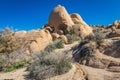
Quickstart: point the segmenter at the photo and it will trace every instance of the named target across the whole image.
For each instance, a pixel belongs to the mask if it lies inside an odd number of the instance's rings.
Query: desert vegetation
[[[95,50],[99,49],[104,41],[105,37],[106,36],[102,33],[101,33],[99,29],[97,29],[93,31],[94,33],[95,34],[91,34],[86,37],[83,39],[82,38],[78,46],[73,53],[75,53],[73,55],[75,59],[75,61],[79,62],[81,64],[86,64],[87,66],[87,63],[83,63],[85,59],[87,61],[88,60],[89,62],[90,57],[92,57],[94,53],[94,49]]]
[[[70,27],[70,31],[66,34],[66,36],[68,40],[68,44],[71,44],[76,41],[80,41],[82,39],[80,35],[79,35],[79,31],[76,29],[72,27],[71,29]],[[78,34],[76,34],[77,32]]]
[[[23,41],[23,40],[16,37],[13,35],[15,34],[14,31],[13,31],[9,28],[7,28],[1,31],[0,32],[0,71],[6,71],[8,72],[19,68],[23,66],[27,63],[27,58],[29,57],[27,53],[26,55],[25,52],[23,48],[22,49]]]
[[[48,45],[45,49],[45,51],[50,52],[54,51],[56,49],[64,48],[64,41],[62,39],[58,40],[59,39],[56,40],[52,43]]]
[[[47,46],[43,52],[39,53],[37,53],[37,54],[33,56],[33,60],[34,60],[32,64],[30,64],[29,68],[28,66],[28,71],[30,71],[30,78],[37,80],[41,80],[45,79],[58,75],[60,75],[67,72],[71,69],[72,66],[70,62],[71,62],[69,58],[64,54],[62,54],[58,52],[58,53],[53,51],[56,49],[59,49],[64,47],[64,43],[63,40],[57,40],[55,41],[51,44]]]
[[[26,68],[24,72],[28,72],[27,77],[23,75],[21,75],[25,77],[23,80],[26,78],[29,80],[47,80],[59,77],[61,78],[60,79],[54,79],[56,80],[68,80],[68,77],[70,78],[69,80],[119,80],[120,78],[120,46],[120,33],[119,35],[120,27],[120,21],[117,21],[113,22],[113,24],[105,26],[103,25],[92,25],[88,26],[82,19],[80,15],[76,13],[69,15],[64,7],[60,5],[59,5],[53,9],[50,15],[48,23],[40,30],[23,31],[15,32],[8,28],[4,30],[0,31],[0,71],[5,72],[10,72],[17,69],[22,68]],[[1,78],[1,73],[0,75],[0,80]],[[64,79],[64,77],[67,77],[67,78]],[[14,35],[17,34],[17,36]],[[62,79],[61,76],[63,77]]]
[[[0,36],[0,55],[5,54],[7,55],[20,48],[21,48],[22,44],[22,43],[21,39],[19,39],[15,37],[14,36],[14,32],[8,28],[4,29],[6,30],[1,31]],[[19,42],[19,43],[18,44],[18,42]]]
[[[80,39],[80,37],[74,34],[66,34],[66,36],[68,40],[68,44],[72,44],[73,42],[81,40]]]

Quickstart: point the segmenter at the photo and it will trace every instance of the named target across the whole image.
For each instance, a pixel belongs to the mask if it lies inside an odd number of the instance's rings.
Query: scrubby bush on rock
[[[62,39],[58,39],[56,40],[52,43],[48,45],[45,49],[45,51],[50,52],[51,52],[56,49],[59,49],[64,47],[64,41]]]
[[[47,53],[46,55],[46,52],[44,52],[37,54],[37,55],[33,63],[29,66],[28,71],[30,71],[30,77],[33,79],[37,80],[41,80],[52,77],[53,76],[60,75],[67,72],[71,69],[71,66],[70,59],[68,59],[66,55],[59,54],[55,53]]]
[[[84,40],[89,42],[90,41],[96,42],[98,46],[99,47],[103,42],[106,37],[105,37],[104,33],[101,32],[100,29],[97,29],[93,31],[94,33],[94,35],[91,34],[84,39]]]
[[[67,34],[66,36],[68,40],[68,44],[70,44],[74,42],[75,41],[81,40],[80,39],[80,37],[74,34]]]
[[[79,35],[79,32],[73,28],[70,28],[70,30],[68,34],[66,34],[66,36],[68,40],[68,44],[70,44],[74,42],[74,41],[78,41],[82,39],[81,38]],[[75,33],[78,32],[77,34]]]
[[[32,62],[28,68],[29,73],[30,71],[30,78],[37,80],[41,80],[52,77],[58,75],[60,75],[67,72],[71,69],[72,66],[70,62],[71,62],[69,58],[68,58],[66,54],[62,54],[58,52],[57,53],[53,50],[57,49],[62,48],[64,47],[64,43],[63,40],[59,39],[61,40],[56,40],[51,44],[46,47],[45,50],[40,53],[34,55],[33,58],[33,64]]]

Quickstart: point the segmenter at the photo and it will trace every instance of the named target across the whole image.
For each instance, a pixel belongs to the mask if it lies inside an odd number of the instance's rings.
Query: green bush
[[[55,48],[58,49],[65,47],[64,46],[64,42],[61,38],[60,40],[55,40],[53,44],[54,46],[55,44]]]
[[[79,24],[81,22],[77,21],[74,21],[74,24]]]
[[[16,68],[18,63],[19,64],[20,62],[20,64],[24,62],[25,60],[27,62],[31,60],[31,56],[23,51],[21,50],[19,50],[13,53],[8,54],[10,55],[3,54],[5,55],[0,55],[0,71],[7,71],[5,70],[9,71],[13,71],[9,69],[14,69],[13,65],[17,65],[15,66]],[[9,57],[8,58],[8,56],[9,56]]]
[[[14,70],[22,67],[26,64],[28,63],[25,61],[21,61],[23,62],[18,62],[11,65],[12,66],[7,67],[5,71],[8,72],[10,72]]]
[[[102,44],[100,43],[103,43],[103,40],[106,38],[104,33],[100,31],[102,30],[99,29],[97,29],[93,31],[94,35],[91,34],[84,39],[85,40],[89,42],[90,41],[95,41],[97,43],[98,47]]]
[[[28,54],[27,55],[25,51],[26,47],[23,48],[24,40],[21,38],[15,37],[15,32],[8,28],[7,28],[3,30],[0,30],[0,71],[11,71],[17,68],[17,63],[19,64],[19,61],[21,65],[21,62],[27,59],[28,59],[29,55]],[[18,65],[19,68],[20,65]]]
[[[70,59],[68,59],[66,55],[59,55],[55,53],[51,53],[46,55],[44,55],[40,53],[41,54],[39,54],[35,57],[39,57],[34,59],[37,59],[28,67],[28,71],[30,71],[30,78],[32,78],[36,80],[41,80],[52,77],[53,76],[59,75],[67,72],[71,69],[72,65],[71,67]]]
[[[55,48],[56,50],[55,45],[51,44],[50,44],[45,48],[45,50],[43,51],[52,52]]]
[[[81,40],[80,39],[80,37],[74,34],[67,34],[66,36],[68,40],[68,44],[70,44],[74,42],[75,41]]]
[[[45,51],[50,52],[51,52],[56,49],[59,49],[64,47],[64,41],[61,39],[57,40],[56,40],[45,48]]]

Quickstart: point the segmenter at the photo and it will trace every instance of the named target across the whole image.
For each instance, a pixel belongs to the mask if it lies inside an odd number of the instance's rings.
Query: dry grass
[[[29,66],[28,70],[30,73],[30,78],[32,78],[36,80],[42,80],[53,76],[60,75],[67,72],[71,69],[72,65],[71,66],[70,59],[66,56],[68,55],[62,54],[58,53],[60,54],[58,54],[53,51],[56,49],[63,48],[63,44],[64,42],[60,40],[56,40],[58,41],[53,42],[53,44],[48,45],[45,50],[46,51],[44,51],[33,56],[33,63]]]
[[[33,63],[29,66],[28,71],[30,71],[30,78],[36,79],[37,80],[41,80],[54,76],[62,74],[68,72],[71,68],[72,67],[70,62],[70,58],[69,60],[66,55],[60,55],[53,53],[49,53],[47,54],[43,52],[39,54],[38,53]]]

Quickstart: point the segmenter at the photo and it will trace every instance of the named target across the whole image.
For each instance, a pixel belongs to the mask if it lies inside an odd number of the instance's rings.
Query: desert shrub
[[[90,42],[96,42],[97,45],[96,48],[99,48],[103,42],[105,38],[104,32],[103,34],[100,29],[97,29],[92,32],[94,32],[94,36],[93,34],[91,34],[83,39],[81,39],[80,44],[77,46],[80,48],[86,44]]]
[[[82,40],[78,46],[80,48],[84,45],[88,43],[88,41],[86,40]]]
[[[66,36],[68,40],[69,45],[70,44],[74,42],[74,41],[78,41],[81,40],[80,34],[79,30],[81,29],[77,26],[73,26],[69,29],[71,30],[66,34]]]
[[[31,58],[30,54],[28,54],[22,51],[23,50],[19,50],[13,53],[8,54],[10,55],[7,55],[3,54],[5,55],[0,55],[0,71],[6,71],[4,72],[9,71],[7,72],[17,69],[15,65],[14,67],[15,64],[20,64],[26,61],[27,62],[31,60]],[[19,66],[18,68],[22,67],[23,66]],[[9,56],[9,57],[8,58],[8,56]]]
[[[7,28],[7,29],[0,31],[0,55],[6,54],[7,55],[18,49],[20,49],[22,45],[22,39],[17,38],[13,35],[15,34],[11,29]]]
[[[20,61],[22,62],[17,62],[13,64],[12,65],[7,67],[5,71],[8,72],[10,72],[14,70],[22,67],[26,64],[27,64],[27,61]]]
[[[74,24],[79,24],[81,22],[77,21],[74,21]]]
[[[75,41],[81,40],[80,39],[80,37],[74,34],[67,34],[66,36],[68,40],[68,44],[70,44],[74,42]]]
[[[45,49],[45,51],[50,52],[51,52],[56,49],[59,49],[64,47],[64,41],[61,39],[57,40],[56,40],[52,43],[48,45]]]
[[[99,47],[101,44],[101,42],[102,44],[105,38],[106,38],[104,33],[99,31],[100,30],[96,30],[94,31],[95,39],[95,40]]]
[[[29,57],[28,54],[26,54],[24,49],[22,45],[23,45],[23,39],[22,39],[15,37],[15,35],[14,31],[10,30],[12,29],[7,28],[5,29],[0,31],[0,71],[7,71],[5,70],[10,71],[14,69],[15,69],[15,68],[14,64],[19,63],[20,61],[20,63],[25,60]]]
[[[50,44],[45,48],[45,51],[50,52],[52,52],[55,48],[56,50],[55,45],[51,44]]]
[[[53,76],[59,75],[67,72],[71,69],[72,65],[71,67],[70,59],[68,59],[66,55],[64,55],[60,54],[62,55],[58,54],[60,55],[53,53],[51,53],[46,55],[46,51],[45,53],[41,52],[43,53],[37,54],[37,55],[35,59],[37,59],[28,67],[28,71],[30,71],[30,78],[32,78],[36,80],[41,80],[52,77]]]
[[[54,46],[55,44],[55,47],[59,49],[64,47],[64,42],[61,38],[60,40],[55,40],[53,43]]]
[[[94,35],[91,34],[84,39],[85,40],[89,42],[90,41],[95,41],[99,47],[101,44],[101,42],[102,44],[105,38],[106,38],[104,33],[100,31],[102,30],[99,29],[97,29],[93,31]]]

